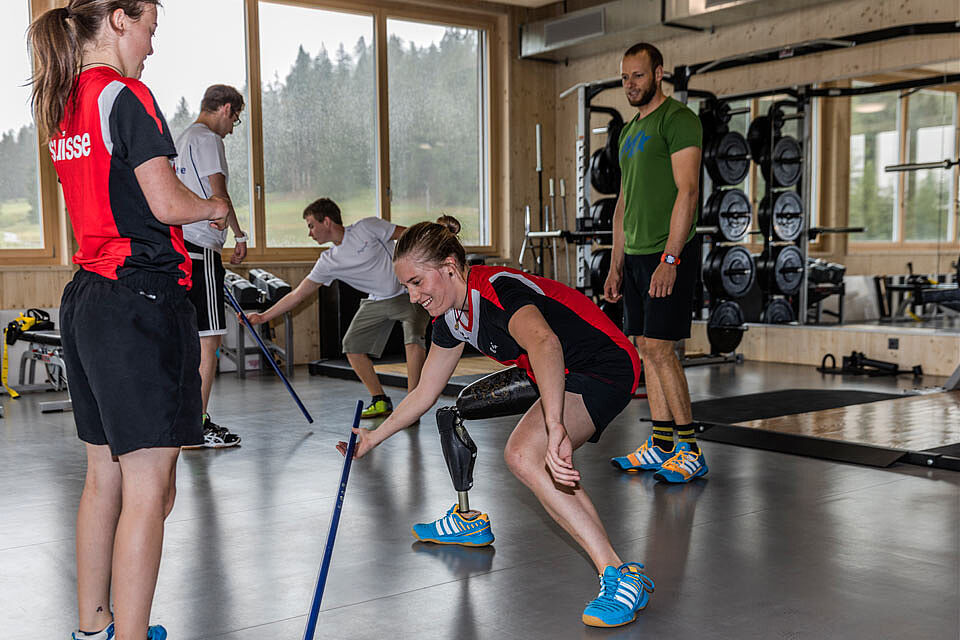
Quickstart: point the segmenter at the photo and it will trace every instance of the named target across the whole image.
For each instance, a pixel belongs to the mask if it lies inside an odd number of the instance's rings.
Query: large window
[[[497,170],[500,155],[494,145],[500,127],[491,98],[499,89],[498,77],[491,83],[488,44],[503,14],[499,10],[461,12],[456,9],[381,0],[362,0],[355,3],[295,0],[165,0],[158,12],[158,28],[141,79],[152,90],[175,138],[198,118],[203,94],[211,84],[228,84],[242,92],[246,103],[239,126],[224,139],[229,173],[228,189],[250,245],[250,260],[301,260],[316,257],[316,245],[308,238],[301,211],[320,196],[334,199],[342,210],[345,225],[373,215],[407,225],[448,213],[461,220],[463,242],[482,251],[495,249],[491,202],[498,193],[488,177]],[[3,264],[55,263],[64,262],[56,174],[39,146],[29,107],[31,64],[24,35],[30,22],[55,3],[11,0],[0,30],[0,52],[5,53],[0,73],[5,89],[0,96],[0,258]]]
[[[0,67],[0,82],[4,88],[0,95],[0,249],[42,249],[44,245],[44,231],[39,198],[38,163],[38,140],[30,109],[30,87],[24,85],[32,72],[23,34],[31,21],[29,1],[17,0],[5,4],[4,20],[0,24],[0,47],[3,63]]]
[[[434,218],[443,213],[455,216],[463,226],[461,237],[466,244],[487,244],[487,206],[485,206],[486,160],[483,152],[486,121],[482,31],[391,19],[387,19],[388,60],[391,220],[403,225]]]
[[[245,57],[244,16],[243,0],[164,0],[158,16],[158,28],[154,38],[154,54],[147,59],[141,78],[153,92],[167,120],[175,140],[199,115],[201,99],[207,87],[214,84],[225,84],[236,87],[243,95],[246,105],[241,119],[246,121],[249,110]],[[228,190],[241,226],[251,238],[251,244],[256,243],[250,199],[249,126],[242,123],[224,141],[229,175]],[[232,247],[234,235],[228,234],[227,245]]]
[[[373,16],[352,14],[263,2],[259,3],[262,86],[266,229],[268,247],[311,247],[302,218],[302,208],[318,197],[330,197],[339,204],[346,224],[378,213],[376,122],[376,88]]]
[[[897,205],[898,185],[897,174],[884,172],[884,167],[898,163],[900,141],[898,129],[899,112],[897,96],[893,94],[870,94],[851,97],[850,174],[849,205],[849,225],[866,227],[866,232],[851,236],[851,241],[892,241],[897,239]],[[858,83],[853,86],[865,86]]]
[[[850,172],[850,224],[867,228],[867,232],[851,238],[852,242],[874,241],[915,243],[953,242],[957,239],[956,208],[957,171],[939,168],[904,172],[886,172],[885,167],[896,164],[936,162],[956,158],[957,114],[957,93],[951,90],[935,89],[880,93],[852,97],[851,102]],[[854,87],[870,85],[856,82]]]
[[[904,238],[908,241],[944,241],[954,237],[954,218],[952,214],[954,198],[954,185],[953,172],[939,168],[921,170],[904,174]],[[907,123],[907,161],[911,163],[938,162],[956,157],[954,146],[956,131],[956,94],[949,92],[921,91],[909,96]]]

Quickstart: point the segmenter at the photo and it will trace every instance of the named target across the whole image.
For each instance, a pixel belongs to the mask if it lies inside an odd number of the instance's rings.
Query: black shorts
[[[169,275],[140,271],[116,281],[81,269],[66,287],[61,300],[60,330],[75,420],[80,440],[95,445],[109,445],[113,455],[118,456],[138,449],[202,444],[199,345],[194,308],[188,301],[184,289]]]
[[[612,420],[619,415],[632,399],[632,392],[629,390],[633,382],[633,378],[614,380],[607,379],[598,375],[575,372],[568,372],[566,376],[565,391],[581,395],[587,410],[595,427],[595,432],[588,440],[594,443],[598,442],[602,433]]]
[[[685,246],[680,255],[680,264],[676,267],[677,275],[671,294],[661,298],[650,298],[649,293],[650,281],[654,271],[660,264],[661,253],[641,255],[626,255],[623,281],[624,333],[628,336],[641,336],[654,339],[674,341],[690,337],[692,318],[694,289],[698,271],[700,267],[699,242],[691,240]]]
[[[226,335],[224,282],[225,270],[219,252],[184,241],[185,245],[192,262],[192,287],[187,296],[196,310],[198,332],[202,336]]]

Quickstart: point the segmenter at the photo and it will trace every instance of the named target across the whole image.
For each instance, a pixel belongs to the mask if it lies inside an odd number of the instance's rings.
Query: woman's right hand
[[[354,451],[354,459],[359,459],[368,453],[380,443],[373,441],[372,431],[364,428],[352,428],[353,433],[357,434],[357,439]],[[336,446],[337,450],[346,457],[348,442],[340,441]]]

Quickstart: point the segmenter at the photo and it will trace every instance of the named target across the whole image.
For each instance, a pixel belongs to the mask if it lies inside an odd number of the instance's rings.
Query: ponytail
[[[83,48],[87,43],[95,41],[104,22],[118,9],[123,10],[126,15],[135,20],[142,16],[145,5],[160,5],[159,0],[69,0],[66,7],[49,10],[36,19],[28,29],[28,38],[37,63],[31,79],[32,88],[31,105],[35,117],[40,138],[44,142],[55,136],[66,113],[71,96],[81,69]]]

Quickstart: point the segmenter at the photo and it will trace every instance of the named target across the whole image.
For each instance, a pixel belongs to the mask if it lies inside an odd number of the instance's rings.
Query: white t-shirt
[[[225,182],[228,178],[228,172],[223,139],[202,123],[193,123],[176,139],[177,156],[174,163],[176,173],[181,182],[201,198],[209,198],[212,192],[208,176],[219,173],[224,175]],[[182,226],[184,239],[196,245],[220,252],[226,240],[227,230],[219,231],[211,227],[208,221],[199,221]]]
[[[395,274],[392,260],[395,242],[390,239],[397,225],[376,217],[367,217],[345,228],[342,242],[324,251],[306,278],[321,285],[327,285],[338,279],[366,294],[370,300],[379,300],[392,298],[405,293]]]

